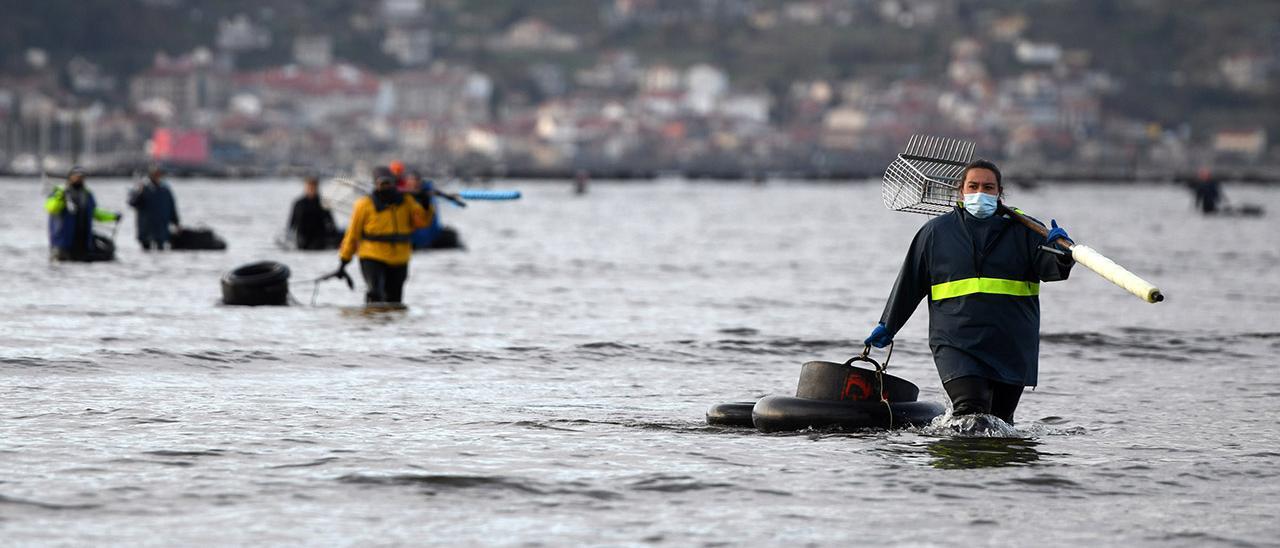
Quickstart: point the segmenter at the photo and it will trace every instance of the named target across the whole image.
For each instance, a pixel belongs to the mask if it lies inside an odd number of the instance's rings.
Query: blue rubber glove
[[[883,348],[893,342],[893,336],[889,332],[885,324],[881,323],[876,326],[868,337],[864,340],[864,344],[868,344],[877,348]]]
[[[1067,232],[1056,224],[1056,220],[1051,220],[1051,229],[1046,236],[1045,243],[1050,243],[1059,238],[1063,239],[1073,245],[1074,245],[1074,241],[1070,238],[1068,236]]]

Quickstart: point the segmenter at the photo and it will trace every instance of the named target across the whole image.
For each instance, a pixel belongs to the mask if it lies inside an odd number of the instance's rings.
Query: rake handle
[[[1034,221],[1022,214],[1000,203],[997,213],[1003,213],[1008,215],[1034,232],[1042,237],[1047,237],[1048,233],[1048,228]],[[1057,238],[1052,243],[1063,249],[1069,251],[1073,245],[1070,242],[1062,238]]]
[[[1092,270],[1101,276],[1138,297],[1150,303],[1162,302],[1165,298],[1159,289],[1088,246],[1074,244],[1062,238],[1057,238],[1052,243],[1063,249],[1071,251],[1076,262]],[[1021,214],[1001,204],[998,209],[1043,237],[1047,236],[1049,229]]]

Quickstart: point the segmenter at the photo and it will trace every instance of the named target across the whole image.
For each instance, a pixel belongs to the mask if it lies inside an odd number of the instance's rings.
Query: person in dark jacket
[[[1068,234],[1054,222],[1046,239],[1011,218],[1001,209],[1002,183],[999,169],[993,163],[980,159],[966,166],[961,177],[962,202],[953,211],[928,221],[915,236],[879,323],[864,343],[880,347],[888,346],[924,297],[929,299],[929,342],[941,380],[952,404],[953,415],[992,414],[1011,424],[1024,387],[1037,385],[1040,311],[1038,298],[1040,282],[1066,280],[1074,263],[1070,255],[1047,244]]]
[[[159,166],[153,166],[149,169],[148,180],[141,183],[131,191],[128,203],[137,210],[137,237],[144,250],[149,250],[153,247],[158,250],[163,249],[171,240],[170,223],[176,231],[181,229],[176,203],[171,188],[162,179],[164,172]]]
[[[94,248],[94,237],[92,226],[93,221],[118,221],[123,217],[122,213],[109,211],[98,208],[94,194],[85,186],[86,174],[78,167],[70,170],[67,176],[66,186],[56,186],[45,202],[45,208],[49,216],[49,228],[51,251],[55,259],[62,260],[82,261],[89,260]]]
[[[1198,172],[1195,180],[1191,185],[1195,198],[1196,207],[1200,209],[1203,214],[1210,215],[1217,213],[1223,197],[1221,189],[1221,182],[1213,176],[1209,168],[1201,168]]]
[[[335,249],[339,236],[331,211],[323,205],[319,193],[319,182],[317,177],[309,176],[304,179],[304,195],[294,202],[289,222],[289,229],[294,235],[297,248],[305,250]]]

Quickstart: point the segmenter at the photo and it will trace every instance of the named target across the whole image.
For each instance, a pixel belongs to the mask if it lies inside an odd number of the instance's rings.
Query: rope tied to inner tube
[[[354,291],[354,283],[350,276],[346,273],[345,269],[340,268],[333,272],[314,279],[300,281],[299,284],[313,283],[313,290],[311,298],[311,306],[316,306],[316,302],[320,283],[327,280],[336,278],[345,281],[349,288]],[[296,303],[299,302],[293,296],[290,291],[289,297]]]
[[[876,380],[876,387],[880,401],[886,406],[888,421],[888,429],[892,430],[893,426],[893,410],[885,394],[883,375],[886,373],[893,349],[893,342],[891,341],[888,346],[887,354],[882,363],[870,357],[871,345],[867,344],[861,354],[851,358],[845,362],[845,366],[852,366],[853,362],[857,361],[861,361],[869,363],[874,367],[874,372]]]

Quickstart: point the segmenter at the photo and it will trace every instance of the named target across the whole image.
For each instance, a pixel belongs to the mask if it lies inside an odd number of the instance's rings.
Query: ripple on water
[[[654,474],[633,482],[629,486],[632,490],[671,493],[706,490],[711,489],[732,489],[738,486],[732,483],[714,482],[704,481],[690,476],[658,474]]]
[[[52,503],[34,500],[12,497],[4,495],[0,495],[0,506],[12,506],[37,508],[47,510],[86,510],[100,508],[102,504],[70,504]]]
[[[361,473],[357,472],[340,476],[337,481],[348,484],[382,486],[405,486],[422,488],[426,493],[435,494],[440,492],[469,490],[506,491],[528,494],[546,494],[535,482],[520,478],[501,476],[460,475],[409,473]]]

